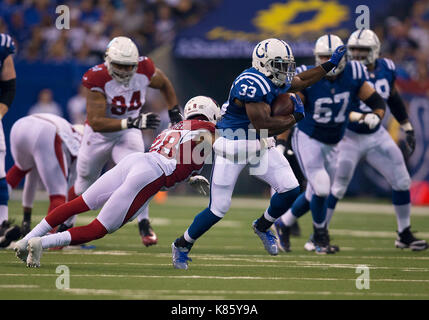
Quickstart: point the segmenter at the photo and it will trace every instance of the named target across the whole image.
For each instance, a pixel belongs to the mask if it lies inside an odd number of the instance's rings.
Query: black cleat
[[[413,251],[420,251],[425,250],[429,247],[427,241],[415,238],[413,234],[410,229],[410,226],[406,228],[400,233],[398,233],[398,237],[395,241],[395,246],[402,249],[409,248]]]
[[[144,219],[139,222],[138,227],[139,225],[139,232],[141,236],[142,240],[142,243],[147,247],[158,244],[157,243],[157,236],[153,230],[148,219]]]
[[[315,252],[318,254],[333,254],[337,251],[330,245],[330,241],[329,234],[327,228],[318,228],[314,227],[313,241],[314,241],[315,248]]]
[[[17,241],[21,236],[21,231],[19,226],[13,225],[11,226],[10,226],[4,231],[3,236],[0,237],[0,248],[7,248],[10,244],[13,241]],[[3,222],[2,227],[6,224],[4,223]]]
[[[31,220],[23,220],[21,224],[21,236],[23,237],[31,231]]]

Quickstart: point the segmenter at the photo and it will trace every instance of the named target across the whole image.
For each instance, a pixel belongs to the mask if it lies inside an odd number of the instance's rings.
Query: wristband
[[[401,125],[401,128],[405,131],[412,131],[413,129],[413,128],[410,122],[406,122],[406,123]]]
[[[122,119],[121,122],[121,130],[129,129],[128,128],[127,119]]]
[[[332,70],[332,69],[336,67],[336,65],[330,61],[326,61],[328,62],[323,63],[320,65],[325,71],[327,73]]]

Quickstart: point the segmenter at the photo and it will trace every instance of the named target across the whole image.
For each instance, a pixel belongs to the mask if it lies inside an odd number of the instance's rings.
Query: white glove
[[[275,148],[283,155],[286,149],[286,147],[284,145],[280,144],[278,144]]]
[[[363,120],[363,122],[370,128],[368,129],[372,129],[374,128],[379,124],[381,120],[379,116],[373,113],[370,113],[366,114]]]
[[[199,175],[197,175],[189,178],[189,184],[199,192],[200,194],[207,195],[206,188],[209,189],[209,185],[210,185],[209,181],[203,176]]]

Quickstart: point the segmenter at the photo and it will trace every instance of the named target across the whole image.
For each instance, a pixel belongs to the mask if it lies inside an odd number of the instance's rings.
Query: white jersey
[[[150,58],[141,56],[139,59],[137,70],[131,79],[127,87],[112,78],[109,73],[105,63],[97,65],[89,69],[84,75],[82,79],[82,85],[91,90],[99,92],[105,95],[107,104],[106,117],[110,118],[123,119],[130,117],[137,117],[140,111],[140,108],[144,105],[147,88],[155,71],[155,66]]]
[[[32,118],[36,118],[44,120],[52,124],[56,127],[56,132],[61,139],[62,142],[66,147],[72,156],[77,157],[82,138],[81,134],[73,129],[72,125],[66,120],[56,115],[47,113],[39,113],[37,114],[33,114],[27,117]]]
[[[204,150],[203,146],[197,148],[197,143],[193,140],[204,132],[215,133],[215,125],[208,121],[192,120],[185,120],[164,131],[156,138],[151,146],[150,151],[158,164],[164,172],[166,177],[166,187],[168,188],[179,182],[186,180],[192,173],[197,172],[203,167],[206,158],[211,152],[211,144],[209,150]]]

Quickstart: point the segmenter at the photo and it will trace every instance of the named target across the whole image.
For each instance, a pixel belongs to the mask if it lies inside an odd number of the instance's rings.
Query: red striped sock
[[[64,195],[50,195],[49,197],[50,201],[50,205],[48,209],[48,215],[57,207],[65,203],[66,199]]]
[[[71,240],[70,245],[77,245],[85,243],[104,237],[107,233],[106,228],[96,219],[89,224],[85,226],[75,227],[67,230],[71,236]]]
[[[7,182],[12,188],[16,188],[21,181],[23,179],[27,172],[29,172],[31,169],[24,171],[19,168],[14,164],[8,171],[6,175],[6,180]]]
[[[73,215],[88,211],[90,210],[81,195],[72,201],[63,204],[55,208],[45,219],[52,228],[56,227],[65,221]]]

